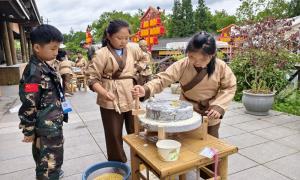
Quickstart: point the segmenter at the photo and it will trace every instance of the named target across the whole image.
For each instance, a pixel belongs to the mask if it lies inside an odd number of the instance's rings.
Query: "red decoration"
[[[165,34],[165,29],[162,23],[160,16],[160,12],[159,10],[152,7],[149,7],[147,11],[146,11],[141,19],[140,24],[140,30],[130,39],[134,42],[138,42],[142,38],[146,40],[148,45],[148,47],[150,50],[152,46],[156,44],[158,44],[158,37],[164,34]]]
[[[39,88],[38,90],[39,85],[37,84],[25,84],[24,91],[24,92],[29,93],[33,93],[38,92]]]

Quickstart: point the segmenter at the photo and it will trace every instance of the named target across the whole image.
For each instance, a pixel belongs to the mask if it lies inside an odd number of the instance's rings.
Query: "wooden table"
[[[132,180],[147,179],[140,172],[140,165],[142,164],[161,179],[165,180],[171,178],[178,175],[181,179],[185,179],[185,174],[189,171],[196,169],[203,168],[208,165],[213,163],[213,160],[199,155],[199,152],[203,150],[205,146],[206,147],[211,147],[217,149],[219,153],[219,162],[218,179],[227,180],[228,166],[228,156],[232,154],[237,153],[238,149],[237,147],[229,144],[221,140],[208,135],[206,140],[200,140],[200,132],[198,129],[193,131],[185,133],[181,133],[174,137],[177,141],[181,142],[182,146],[181,147],[179,160],[172,162],[165,162],[159,159],[155,143],[148,141],[144,138],[135,134],[127,135],[123,137],[124,141],[130,146],[131,156],[131,162]]]

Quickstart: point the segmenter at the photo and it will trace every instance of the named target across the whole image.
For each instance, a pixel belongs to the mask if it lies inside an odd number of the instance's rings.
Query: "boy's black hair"
[[[32,30],[31,34],[30,32],[30,37],[32,45],[37,44],[38,44],[42,45],[47,44],[51,42],[63,42],[63,36],[61,32],[55,27],[50,25],[45,24],[41,24],[43,25],[38,26]]]

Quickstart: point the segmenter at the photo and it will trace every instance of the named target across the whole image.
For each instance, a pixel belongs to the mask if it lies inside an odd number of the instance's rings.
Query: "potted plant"
[[[250,25],[246,25],[236,29],[235,33],[231,33],[232,39],[240,39],[240,43],[236,44],[236,48],[234,57],[230,65],[237,78],[237,84],[238,84],[236,100],[242,99],[242,101],[246,109],[246,113],[257,115],[268,115],[268,112],[272,107],[275,95],[286,87],[288,83],[288,76],[291,72],[295,63],[300,57],[296,54],[292,52],[298,48],[299,48],[299,32],[288,36],[288,32],[290,32],[293,19],[287,20],[278,20],[270,18],[262,22]]]

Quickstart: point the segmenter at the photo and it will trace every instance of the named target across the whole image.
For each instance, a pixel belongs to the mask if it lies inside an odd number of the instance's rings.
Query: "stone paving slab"
[[[281,144],[279,143],[270,141],[270,142],[265,143],[253,146],[239,150],[239,153],[255,161],[262,164],[279,158],[287,156],[293,154],[297,152],[297,150]]]
[[[290,156],[284,157],[268,163],[265,166],[269,167],[271,169],[275,170],[275,171],[285,175],[290,178],[295,180],[300,178],[300,170],[299,172],[300,167],[300,153],[298,153]],[[287,164],[288,162],[288,166]]]
[[[229,174],[233,174],[250,168],[253,167],[258,166],[259,164],[238,153],[231,156],[229,156]]]
[[[254,145],[260,144],[270,141],[266,139],[255,135],[250,133],[246,133],[244,134],[240,134],[242,135],[228,137],[224,139],[226,141],[239,147],[239,149],[244,149],[242,148],[250,147]]]
[[[228,179],[231,180],[288,180],[290,179],[278,173],[267,168],[263,166],[258,166],[235,174],[230,175]]]
[[[278,139],[292,135],[300,133],[298,132],[300,131],[295,130],[280,126],[274,126],[276,127],[271,127],[256,131],[252,132],[254,134],[262,137],[268,139],[273,140]]]
[[[281,139],[275,140],[278,142],[287,146],[291,147],[300,151],[300,134],[294,134],[296,135],[292,135]]]

